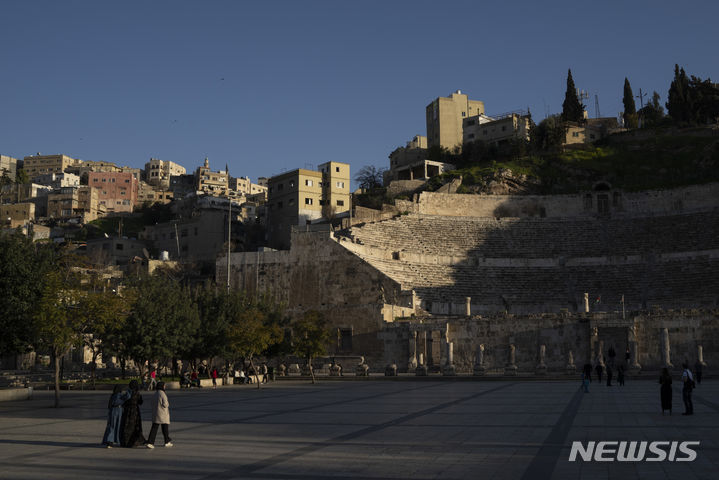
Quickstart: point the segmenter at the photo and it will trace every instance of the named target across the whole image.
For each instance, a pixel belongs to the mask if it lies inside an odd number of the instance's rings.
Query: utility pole
[[[635,96],[640,99],[639,121],[639,127],[641,128],[643,122],[641,116],[642,116],[643,104],[643,97],[647,95],[646,93],[642,93],[642,89],[640,87],[639,91],[639,95]]]

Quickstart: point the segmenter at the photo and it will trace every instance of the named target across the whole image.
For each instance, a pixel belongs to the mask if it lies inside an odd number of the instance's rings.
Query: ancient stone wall
[[[416,195],[412,201],[396,200],[396,205],[400,211],[432,215],[474,217],[580,217],[595,216],[599,214],[626,216],[669,215],[694,211],[706,211],[718,209],[719,183],[705,184],[668,190],[659,190],[639,192],[624,192],[616,190],[597,191],[568,195],[460,195],[425,192]]]

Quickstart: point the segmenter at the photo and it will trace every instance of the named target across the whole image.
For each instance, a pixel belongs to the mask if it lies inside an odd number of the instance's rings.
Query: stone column
[[[432,336],[432,331],[425,331],[426,349],[426,361],[425,363],[427,367],[434,365],[434,351],[435,345]]]
[[[589,313],[589,295],[588,293],[584,293],[584,307],[585,313]]]
[[[663,367],[664,366],[668,368],[673,368],[673,364],[671,362],[670,342],[668,330],[667,328],[663,328],[662,331],[661,342]]]
[[[505,368],[505,375],[509,375],[513,376],[517,375],[517,367],[515,363],[515,345],[510,343],[508,351],[508,362]]]
[[[697,362],[704,367],[707,366],[707,365],[703,358],[703,346],[701,345],[697,345]]]
[[[605,341],[601,340],[598,342],[597,363],[603,366],[605,365],[604,360],[604,342]]]
[[[417,376],[426,376],[428,375],[428,371],[427,367],[424,362],[424,356],[421,352],[419,355],[419,364],[415,370],[416,377]]]
[[[453,342],[447,342],[447,362],[443,369],[442,374],[448,376],[452,376],[456,375],[456,369],[453,362]]]
[[[486,369],[484,363],[484,354],[485,348],[484,344],[480,344],[477,350],[476,359],[476,364],[475,362],[473,373],[477,376],[481,376],[485,375]]]
[[[636,325],[629,326],[628,337],[628,342],[630,350],[630,359],[631,365],[627,366],[631,372],[635,374],[641,370],[641,366],[638,361],[638,342],[636,332]]]
[[[471,317],[471,297],[466,297],[465,300],[465,315],[469,317],[470,315]]]
[[[596,346],[598,341],[598,329],[595,327],[591,329],[589,350],[590,354],[588,361],[591,365],[596,359],[597,354],[596,350]]]
[[[547,371],[547,367],[545,363],[546,347],[543,343],[539,348],[539,362],[535,370],[535,374],[540,375],[546,375]]]
[[[576,366],[574,362],[573,350],[569,350],[568,355],[568,360],[566,368],[567,374],[575,374],[576,372]]]
[[[447,359],[446,352],[447,354],[448,332],[448,326],[446,325],[440,332],[440,366],[442,367],[447,364]]]
[[[412,371],[416,369],[418,364],[417,363],[417,331],[409,331],[409,350],[408,371]]]

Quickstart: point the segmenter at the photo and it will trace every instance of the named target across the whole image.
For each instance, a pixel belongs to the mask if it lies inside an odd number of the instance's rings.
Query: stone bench
[[[18,388],[0,389],[0,401],[7,401],[28,400],[32,398],[33,388],[29,387],[27,388]]]

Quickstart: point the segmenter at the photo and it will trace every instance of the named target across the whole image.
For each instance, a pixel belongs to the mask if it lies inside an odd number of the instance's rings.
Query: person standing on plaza
[[[154,368],[153,367],[150,373],[150,377],[149,390],[153,390],[155,389],[157,384],[156,373],[156,369]]]
[[[616,352],[613,346],[611,346],[608,351],[609,365],[615,366],[614,365],[615,358],[616,356]]]
[[[624,386],[625,382],[625,378],[624,367],[623,365],[619,365],[617,369],[617,377],[618,385],[620,386]]]
[[[211,372],[211,376],[213,385],[213,387],[215,390],[217,386],[217,382],[218,374],[217,369],[214,367],[213,367]]]
[[[102,444],[109,448],[120,444],[120,434],[123,409],[123,405],[130,396],[130,393],[123,391],[122,386],[118,384],[114,388],[108,403],[108,416],[106,428],[103,437]]]
[[[129,397],[124,404],[123,408],[120,437],[121,446],[128,448],[138,447],[144,444],[145,440],[142,431],[142,426],[140,408],[143,402],[140,392],[140,386],[137,380],[132,380],[129,384],[129,389],[128,391]]]
[[[686,362],[682,364],[684,369],[682,376],[683,387],[682,390],[682,395],[685,407],[685,412],[681,415],[693,415],[692,391],[694,387],[694,378],[691,371],[690,371]]]
[[[603,368],[602,364],[601,364],[598,359],[596,366],[595,365],[595,370],[597,374],[598,380],[601,384],[602,380],[602,376]]]
[[[659,381],[660,385],[660,397],[661,401],[662,413],[664,415],[665,410],[669,410],[669,414],[671,415],[672,407],[672,380],[668,368],[664,367],[662,370]]]
[[[165,392],[165,382],[158,382],[155,395],[153,401],[153,411],[152,426],[147,440],[146,447],[150,449],[154,449],[154,444],[158,428],[161,426],[165,447],[172,447],[173,444],[169,435],[170,414],[169,411],[169,401]]]
[[[606,369],[607,382],[606,385],[608,386],[612,386],[613,371],[610,364],[607,364]]]
[[[587,379],[590,384],[591,382],[591,369],[592,371],[591,364],[589,363],[585,363],[583,370],[584,378],[586,378]]]
[[[625,354],[625,363],[626,367],[629,367],[630,363],[631,356],[631,352],[629,347],[627,347]]]

